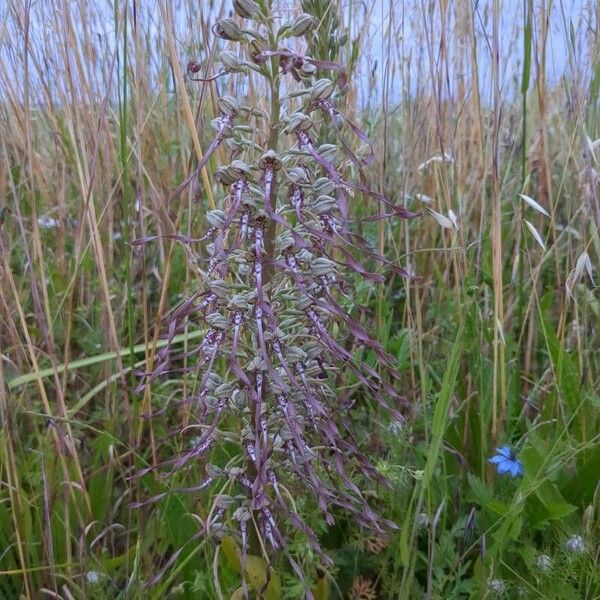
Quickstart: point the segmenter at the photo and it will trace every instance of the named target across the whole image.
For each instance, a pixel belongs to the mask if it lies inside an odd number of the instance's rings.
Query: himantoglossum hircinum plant
[[[193,175],[181,184],[171,198],[183,191],[220,145],[229,153],[230,162],[217,168],[214,177],[224,192],[220,208],[207,213],[205,284],[169,314],[168,341],[192,322],[203,322],[207,330],[200,344],[176,355],[167,344],[158,354],[152,372],[144,374],[143,387],[164,374],[186,371],[197,375],[196,392],[185,401],[191,406],[192,422],[178,434],[194,436],[179,455],[168,458],[157,467],[172,473],[202,462],[206,476],[193,487],[174,492],[197,492],[214,483],[227,492],[219,494],[200,534],[234,538],[243,562],[250,551],[270,562],[272,553],[284,552],[299,577],[303,578],[302,570],[287,550],[286,531],[297,530],[327,565],[316,534],[294,508],[293,493],[311,496],[328,524],[334,524],[334,511],[345,511],[357,523],[381,533],[390,525],[370,508],[356,481],[383,479],[354,440],[335,388],[337,373],[348,369],[394,419],[402,420],[395,358],[339,304],[351,273],[380,284],[385,277],[367,270],[357,257],[363,255],[405,276],[405,271],[390,263],[357,233],[351,204],[372,200],[386,209],[364,220],[395,217],[408,218],[413,215],[367,185],[366,168],[372,152],[366,136],[338,108],[347,84],[345,70],[336,63],[313,59],[287,47],[285,41],[294,38],[293,47],[319,24],[314,16],[304,13],[285,25],[270,10],[269,1],[233,0],[238,19],[224,18],[213,26],[215,36],[240,45],[221,52],[219,70],[202,78],[200,64],[191,61],[187,71],[192,79],[206,80],[251,70],[265,78],[268,90],[267,111],[244,105],[242,99],[226,95],[218,99],[219,116],[213,123],[216,135]],[[218,466],[210,462],[211,450],[225,439],[238,445],[240,459]],[[361,349],[373,352],[379,364],[376,369],[360,359]],[[331,143],[319,143],[324,131],[331,134]],[[178,235],[186,243],[201,243]]]

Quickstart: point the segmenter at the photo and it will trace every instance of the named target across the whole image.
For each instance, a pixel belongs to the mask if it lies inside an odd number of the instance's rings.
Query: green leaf
[[[546,509],[548,512],[548,518],[551,520],[558,520],[563,518],[576,511],[578,509],[574,506],[566,502],[553,502],[546,505]]]
[[[267,582],[268,574],[268,570],[266,561],[260,557],[250,554],[246,556],[245,567],[245,575],[248,586],[254,591],[258,591],[262,589]],[[221,543],[221,548],[231,566],[239,573],[241,573],[241,559],[240,552],[235,542],[231,536],[226,536]],[[282,594],[280,579],[278,574],[271,570],[269,583],[263,595],[264,600],[281,600]],[[231,597],[233,600],[238,590]]]
[[[66,370],[69,372],[115,359],[117,356],[124,357],[130,356],[131,351],[128,347],[115,352],[108,352],[73,361],[68,364]],[[37,373],[27,373],[13,378],[8,381],[7,388],[11,390],[28,383],[36,381],[37,377]],[[205,330],[198,330],[175,336],[171,343],[180,343],[200,338],[205,334]],[[41,369],[39,374],[40,378],[47,378],[56,375],[62,374],[65,370],[64,364],[60,364],[53,368],[49,368]],[[133,353],[138,354],[145,352],[147,348],[147,344],[139,344],[133,347]],[[156,345],[157,349],[163,347],[170,342],[167,340],[159,340]]]
[[[493,490],[485,484],[481,479],[471,474],[467,474],[468,483],[471,490],[471,499],[482,507],[486,505],[493,500]]]
[[[540,308],[540,320],[547,348],[551,361],[556,380],[556,385],[562,398],[573,414],[576,411],[583,397],[581,388],[579,371],[573,357],[567,352],[566,348],[562,345],[557,337],[551,324],[545,318]]]
[[[504,503],[496,499],[492,499],[485,504],[485,508],[486,508],[499,515],[504,516],[508,510],[508,506]]]
[[[317,570],[317,582],[312,591],[315,600],[330,600],[331,594],[330,585],[324,574]]]
[[[561,485],[561,492],[569,501],[580,506],[585,506],[593,503],[598,483],[598,473],[600,473],[600,445],[596,445],[582,453],[577,462],[577,468],[575,474],[564,481]]]
[[[444,375],[434,412],[432,426],[432,437],[423,476],[422,485],[422,489],[425,490],[431,481],[439,456],[444,433],[448,424],[449,410],[457,375],[462,346],[463,326],[461,325],[457,333]]]
[[[521,514],[518,514],[512,522],[510,528],[508,532],[508,537],[513,538],[511,539],[517,540],[521,532],[523,524],[523,518]]]

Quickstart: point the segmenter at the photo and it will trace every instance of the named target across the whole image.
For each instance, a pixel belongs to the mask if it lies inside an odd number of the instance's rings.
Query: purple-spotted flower
[[[498,474],[508,474],[514,478],[523,475],[523,464],[515,455],[512,449],[507,444],[501,447],[496,449],[496,454],[487,461],[498,466],[497,467]]]

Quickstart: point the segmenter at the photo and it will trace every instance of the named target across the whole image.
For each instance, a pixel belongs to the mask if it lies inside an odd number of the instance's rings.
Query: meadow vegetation
[[[252,0],[229,0],[121,3],[7,0],[0,13],[0,598],[299,598],[369,600],[380,598],[473,598],[600,599],[600,301],[597,287],[600,250],[600,6],[563,0],[343,2],[256,0],[261,17],[241,18]],[[257,476],[242,440],[261,431],[261,414],[227,413],[212,435],[209,454],[179,465],[169,477],[153,467],[189,451],[203,434],[190,403],[207,368],[196,350],[211,326],[234,336],[233,323],[180,310],[208,281],[218,293],[232,272],[210,277],[211,229],[228,229],[231,200],[223,181],[242,186],[245,170],[227,171],[232,151],[256,165],[267,148],[284,153],[296,143],[290,107],[301,107],[304,97],[284,95],[332,79],[331,100],[347,119],[314,117],[313,131],[321,160],[298,147],[280,163],[270,154],[252,171],[253,185],[264,186],[265,165],[287,174],[302,164],[312,179],[333,176],[327,164],[357,186],[347,190],[348,226],[355,247],[332,245],[329,255],[338,263],[313,262],[310,270],[324,290],[331,283],[339,312],[327,329],[342,349],[313,386],[339,431],[323,415],[308,439],[319,459],[314,476],[324,478],[334,439],[346,461],[336,476],[340,501],[328,519],[310,477],[287,479],[281,498],[293,519],[276,521],[282,538],[268,544],[272,528],[258,498],[273,500],[276,485]],[[278,378],[259,362],[275,361],[274,333],[267,331],[268,353],[255,326],[240,343],[244,359],[259,358],[251,372]],[[302,212],[264,210],[260,215],[274,227],[265,257],[283,248],[276,238]],[[215,136],[228,114],[246,114],[248,127],[214,145]],[[247,293],[255,282],[243,255],[234,281]],[[237,466],[257,477],[247,502]],[[300,65],[277,49],[314,59],[296,79]],[[213,365],[220,378],[235,368],[221,356]],[[362,366],[386,385],[363,385]],[[300,328],[298,357],[306,355],[309,334]],[[315,19],[282,33],[303,12]],[[264,140],[262,148],[234,144],[242,139]],[[251,45],[253,23],[267,38]],[[288,195],[274,191],[275,208],[283,208]],[[289,295],[280,302],[303,306],[304,297]],[[229,35],[215,25],[230,16]],[[311,252],[332,242],[322,234]],[[271,402],[265,409],[284,416],[285,410]],[[243,241],[241,220],[231,239]],[[280,287],[306,284],[294,277]]]

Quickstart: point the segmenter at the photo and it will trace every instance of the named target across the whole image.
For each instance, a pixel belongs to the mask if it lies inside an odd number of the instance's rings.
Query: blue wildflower
[[[497,467],[498,474],[510,474],[512,478],[523,475],[523,465],[521,461],[517,459],[513,451],[507,444],[501,447],[496,449],[496,454],[487,461],[498,466]]]

